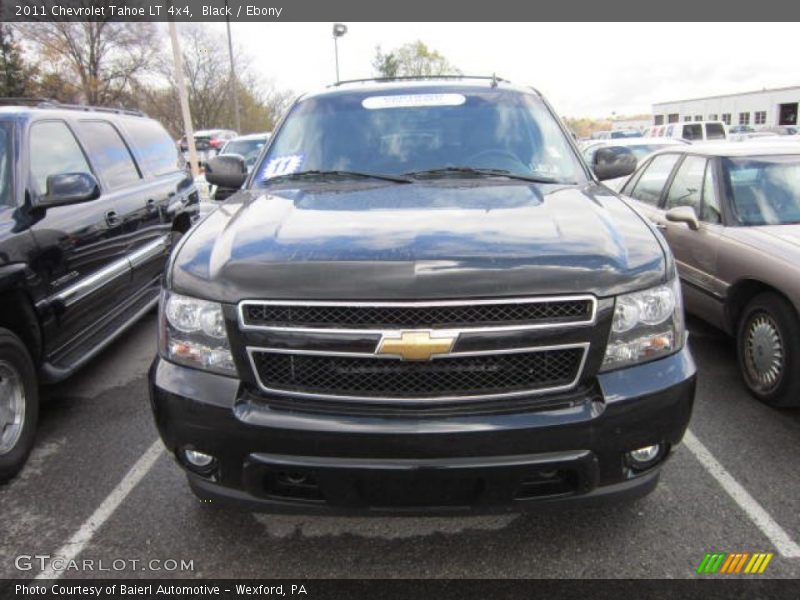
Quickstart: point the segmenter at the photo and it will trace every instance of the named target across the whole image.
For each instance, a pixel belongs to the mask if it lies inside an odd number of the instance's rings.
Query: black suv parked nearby
[[[38,413],[38,382],[58,382],[74,372],[157,302],[164,263],[176,237],[188,230],[199,201],[193,181],[181,163],[175,143],[159,123],[136,112],[61,105],[3,99],[18,106],[0,106],[0,481],[8,480],[20,470],[33,444]]]
[[[187,472],[190,486],[202,498],[240,503],[267,510],[387,513],[488,511],[533,508],[544,502],[576,502],[645,494],[656,486],[661,465],[682,437],[690,418],[695,386],[695,366],[685,342],[682,301],[674,261],[663,238],[644,218],[597,180],[629,174],[635,163],[602,160],[593,175],[582,161],[565,128],[539,93],[491,77],[343,83],[296,100],[250,175],[241,156],[220,156],[209,161],[208,182],[239,190],[180,241],[167,269],[160,311],[160,353],[150,371],[152,403],[162,438]]]

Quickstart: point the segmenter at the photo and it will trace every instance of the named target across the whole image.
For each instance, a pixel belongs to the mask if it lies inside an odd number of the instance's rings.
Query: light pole
[[[338,46],[338,38],[344,36],[347,32],[347,26],[338,22],[333,25],[333,35],[335,50],[336,76],[336,80],[337,84],[340,80],[339,73]]]
[[[239,106],[238,97],[238,85],[235,71],[235,67],[231,36],[230,21],[226,13],[226,20],[227,36],[230,66],[230,93],[233,106],[235,126],[237,133],[241,133],[241,127]],[[228,7],[228,0],[225,0],[225,6]]]

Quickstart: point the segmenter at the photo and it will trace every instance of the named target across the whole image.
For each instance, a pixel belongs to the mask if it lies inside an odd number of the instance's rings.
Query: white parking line
[[[89,518],[85,521],[74,535],[51,556],[63,559],[65,566],[70,561],[76,558],[104,523],[112,516],[114,512],[152,467],[165,448],[158,438],[138,460]],[[58,579],[64,574],[65,570],[56,571],[52,567],[52,560],[50,566],[39,574],[35,579]]]
[[[691,431],[687,430],[683,441],[689,450],[747,515],[751,520],[771,542],[780,554],[786,558],[800,558],[800,547],[771,516],[734,478],[715,458],[705,446],[693,435]]]

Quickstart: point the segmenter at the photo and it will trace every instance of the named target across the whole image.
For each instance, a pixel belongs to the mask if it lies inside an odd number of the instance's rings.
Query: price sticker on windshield
[[[442,93],[440,94],[414,94],[379,96],[373,96],[365,98],[362,102],[363,107],[370,110],[379,109],[421,107],[452,106],[458,106],[463,105],[466,101],[465,95],[454,93]]]
[[[304,161],[304,154],[294,154],[281,156],[274,158],[267,163],[263,169],[261,174],[261,178],[269,178],[293,173],[298,171],[301,167]]]

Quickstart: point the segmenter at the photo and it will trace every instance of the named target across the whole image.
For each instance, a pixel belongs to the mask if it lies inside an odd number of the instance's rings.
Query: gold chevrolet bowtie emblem
[[[377,354],[398,356],[405,360],[413,360],[422,361],[429,360],[435,355],[446,354],[450,352],[455,342],[457,336],[453,336],[444,334],[440,337],[431,337],[430,333],[426,331],[401,332],[400,337],[383,337],[377,350]]]

